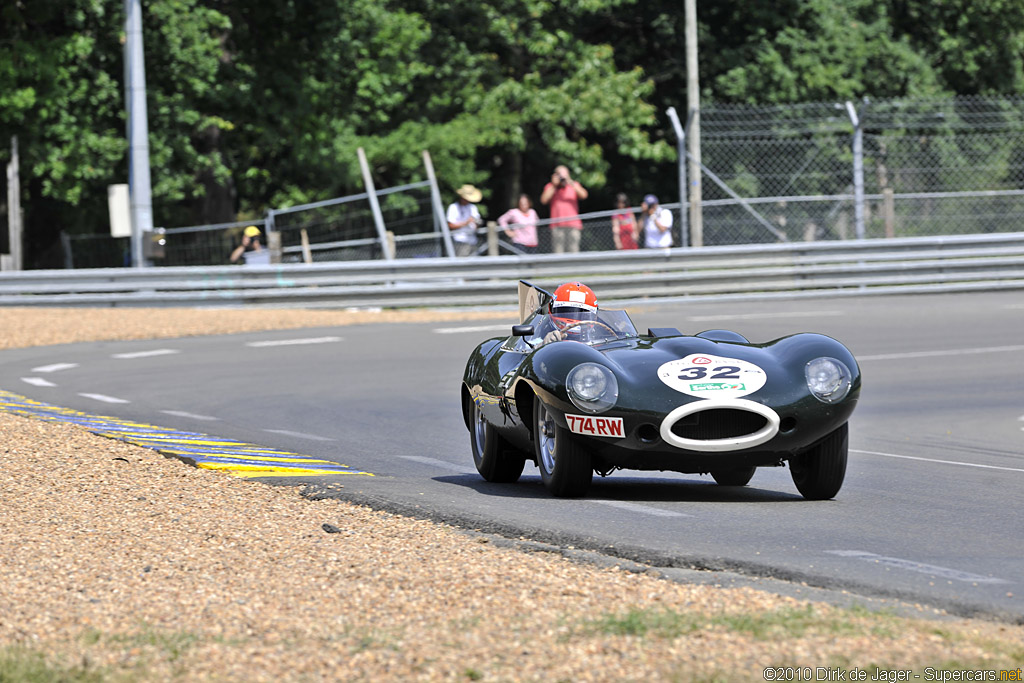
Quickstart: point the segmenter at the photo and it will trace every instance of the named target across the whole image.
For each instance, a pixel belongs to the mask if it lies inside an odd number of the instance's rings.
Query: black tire
[[[725,486],[745,486],[751,479],[757,467],[751,466],[749,467],[742,467],[712,470],[710,473],[718,485]]]
[[[470,437],[475,466],[482,477],[488,482],[501,483],[514,483],[520,478],[525,464],[525,455],[511,446],[501,437],[490,423],[483,419],[478,407],[474,401],[471,411],[471,426]]]
[[[848,456],[848,424],[843,424],[810,450],[790,460],[791,474],[796,487],[806,500],[824,500],[833,498],[839,491],[844,481]]]
[[[534,439],[537,463],[540,471],[543,484],[550,493],[557,497],[579,497],[585,494],[591,485],[593,474],[593,465],[590,453],[572,439],[569,430],[558,425],[551,417],[541,399],[534,397]]]

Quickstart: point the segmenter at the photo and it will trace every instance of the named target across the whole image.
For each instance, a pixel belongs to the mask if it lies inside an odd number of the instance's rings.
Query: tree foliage
[[[504,210],[521,190],[536,197],[554,165],[565,162],[591,191],[590,209],[608,206],[618,190],[674,192],[675,142],[663,111],[669,106],[686,107],[685,25],[678,0],[494,0],[484,3],[465,0],[145,0],[143,10],[155,222],[168,226],[226,221],[261,214],[268,208],[359,192],[363,187],[355,149],[365,147],[378,187],[423,179],[421,150],[430,150],[444,192],[468,181],[481,187],[493,215]],[[1024,0],[841,0],[781,0],[775,4],[720,0],[698,5],[701,99],[737,103],[781,103],[876,97],[1014,93],[1024,88]],[[127,179],[124,101],[123,3],[100,0],[13,0],[0,7],[0,149],[13,134],[19,136],[29,262],[55,266],[52,249],[59,231],[98,233],[107,231],[106,186]]]

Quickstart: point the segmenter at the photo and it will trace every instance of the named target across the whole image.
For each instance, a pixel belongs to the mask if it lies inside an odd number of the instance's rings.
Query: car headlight
[[[808,388],[817,399],[825,403],[834,403],[843,399],[849,392],[851,385],[851,372],[844,363],[834,358],[821,357],[808,362],[805,368],[805,375]]]
[[[573,404],[581,410],[590,413],[600,413],[613,406],[617,400],[618,392],[617,380],[611,370],[597,363],[583,363],[572,369],[568,374],[566,382],[568,394]]]

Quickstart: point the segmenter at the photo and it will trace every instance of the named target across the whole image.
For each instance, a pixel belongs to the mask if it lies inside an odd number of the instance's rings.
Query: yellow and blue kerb
[[[96,434],[154,450],[166,456],[179,459],[198,468],[224,471],[240,478],[339,475],[358,475],[373,476],[372,473],[356,470],[346,465],[305,455],[207,435],[202,433],[163,428],[111,417],[95,416],[33,400],[0,389],[0,411],[41,420],[79,425]]]

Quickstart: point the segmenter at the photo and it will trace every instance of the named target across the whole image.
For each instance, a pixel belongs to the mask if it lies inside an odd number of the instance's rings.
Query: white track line
[[[1007,346],[961,349],[927,351],[857,356],[857,362],[868,361],[934,357],[968,355],[987,353],[998,353],[1024,351],[1024,345]]]
[[[43,387],[53,387],[57,386],[57,385],[45,379],[36,377],[21,377],[21,381],[34,386]]]
[[[80,393],[77,395],[84,397],[107,403],[116,404],[126,404],[131,402],[127,400],[118,398],[100,394],[88,393]]]
[[[332,337],[305,338],[285,340],[275,340],[247,342],[245,346],[257,348],[266,347],[329,343],[342,341],[343,337]]]
[[[585,502],[601,504],[625,510],[631,512],[659,517],[693,517],[693,515],[632,503],[624,501],[590,499]]]
[[[78,363],[58,363],[37,367],[32,369],[32,372],[48,373],[78,367]]]
[[[1018,472],[1024,472],[1023,468],[1014,468],[988,465],[958,461],[952,461],[919,457],[886,453],[862,450],[848,449],[852,453],[858,453],[878,456],[921,461],[932,463],[953,465],[978,468]]]
[[[156,349],[156,350],[133,352],[114,354],[110,357],[117,359],[131,359],[151,357],[177,354],[181,352],[173,349]]]
[[[306,433],[286,430],[270,429],[264,429],[263,431],[265,432],[300,438],[317,441],[335,441],[335,439]]]
[[[221,418],[196,414],[183,411],[169,410],[161,410],[162,413],[174,416],[204,421],[216,421]]]
[[[443,334],[448,334],[478,332],[501,331],[507,330],[511,333],[512,322],[503,324],[497,324],[459,327],[437,328],[433,330],[434,333]]]
[[[868,552],[853,550],[827,550],[826,553],[843,557],[848,557],[867,561],[879,564],[955,580],[963,582],[974,583],[1005,584],[1010,582],[998,578],[980,575],[949,568],[921,563],[916,561],[879,555]]]
[[[741,314],[727,314],[700,316],[691,316],[686,318],[687,321],[696,322],[705,322],[735,320],[748,320],[766,318],[803,318],[836,317],[846,314],[842,311],[833,311],[803,311],[781,312],[774,313],[768,312]]]
[[[398,456],[404,459],[409,460],[464,474],[472,474],[476,473],[475,469],[471,469],[457,464],[442,460],[423,456]]]

